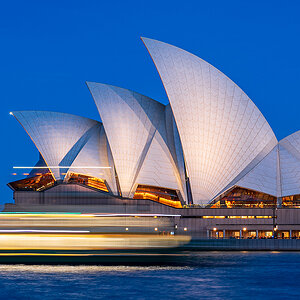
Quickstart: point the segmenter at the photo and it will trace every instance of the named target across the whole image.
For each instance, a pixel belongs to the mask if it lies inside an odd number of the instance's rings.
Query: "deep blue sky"
[[[14,165],[32,165],[38,160],[38,154],[33,144],[25,132],[15,119],[8,114],[11,110],[48,110],[66,112],[92,118],[99,119],[97,111],[84,81],[94,81],[108,83],[131,89],[166,103],[167,99],[155,67],[139,37],[143,36],[153,38],[173,44],[197,55],[217,67],[239,85],[256,104],[265,116],[279,140],[300,129],[300,99],[299,94],[300,74],[300,1],[211,1],[162,1],[149,0],[145,1],[90,1],[30,1],[2,1],[0,9],[0,25],[1,45],[0,49],[1,125],[1,146],[2,169],[0,181],[0,203],[12,201],[12,193],[5,183],[21,177],[12,175]]]

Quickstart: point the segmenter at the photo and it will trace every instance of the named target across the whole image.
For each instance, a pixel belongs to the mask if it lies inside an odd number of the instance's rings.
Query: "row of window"
[[[231,219],[269,219],[273,217],[271,216],[267,216],[264,215],[260,216],[202,216],[203,219],[222,219],[226,218]]]

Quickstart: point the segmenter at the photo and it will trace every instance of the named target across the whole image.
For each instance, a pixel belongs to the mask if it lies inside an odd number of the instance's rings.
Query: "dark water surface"
[[[194,252],[177,258],[165,265],[137,266],[64,266],[42,265],[0,265],[0,291],[1,299],[197,299],[201,298],[228,299],[236,298],[245,299],[300,299],[300,253],[282,252],[204,252],[198,253]]]

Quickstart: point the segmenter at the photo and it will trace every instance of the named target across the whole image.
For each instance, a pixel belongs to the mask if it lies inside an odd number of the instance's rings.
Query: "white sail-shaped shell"
[[[111,152],[108,144],[105,132],[103,126],[100,126],[95,134],[92,135],[78,155],[75,159],[69,170],[69,173],[73,172],[82,174],[94,177],[99,178],[105,179],[111,192],[116,195],[118,194],[116,183],[115,181],[114,168],[113,162],[110,161]],[[83,166],[82,168],[78,168],[78,166]]]
[[[100,177],[107,180],[113,189],[115,185],[112,180],[111,171],[112,167],[108,162],[106,158],[107,154],[107,150],[106,143],[104,149],[101,145],[106,141],[101,141],[100,133],[102,128],[102,124],[94,120],[74,115],[62,113],[43,111],[15,111],[13,114],[26,131],[38,149],[46,163],[50,168],[53,175],[56,180],[63,180],[69,171],[80,173],[86,173],[88,169],[89,172],[102,171],[101,167],[108,167],[105,175]],[[82,166],[87,167],[93,167],[96,169],[84,168],[77,168]],[[105,152],[100,153],[100,149]],[[60,168],[65,166],[67,168]]]
[[[275,135],[264,117],[255,105],[239,87],[221,72],[206,62],[194,55],[171,45],[151,39],[142,38],[156,66],[165,87],[174,115],[182,144],[188,175],[190,180],[194,203],[206,204],[223,190],[229,184],[233,185],[240,179],[238,175],[254,160],[261,160],[277,143]]]
[[[281,177],[281,186],[282,196],[288,196],[293,195],[300,194],[300,131],[298,131],[285,138],[279,142],[280,161]]]
[[[180,190],[184,197],[183,186],[176,163],[170,152],[166,136],[165,119],[165,106],[157,101],[132,91],[104,84],[94,83],[88,83],[89,88],[93,96],[103,123],[111,149],[121,190],[124,197],[132,197],[138,184],[143,184],[152,185]],[[161,169],[158,171],[159,164]]]
[[[278,169],[278,146],[277,146],[262,160],[250,171],[241,179],[235,185],[245,188],[257,191],[277,197],[278,189],[278,184],[280,184],[280,173]]]

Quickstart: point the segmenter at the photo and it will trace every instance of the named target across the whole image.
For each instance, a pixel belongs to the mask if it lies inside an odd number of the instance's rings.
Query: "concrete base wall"
[[[181,248],[185,250],[194,251],[300,251],[300,240],[288,239],[280,240],[282,239],[255,239],[251,240],[235,239],[199,239],[193,239],[190,243]]]
[[[31,212],[66,212],[99,213],[138,214],[162,214],[179,215],[173,219],[176,228],[176,232],[180,234],[187,234],[193,237],[193,241],[189,247],[193,248],[194,246],[199,250],[205,249],[220,250],[282,250],[286,249],[291,250],[300,250],[300,240],[288,239],[240,239],[245,237],[247,232],[255,232],[257,237],[260,237],[267,232],[272,233],[285,238],[300,237],[300,209],[290,208],[237,208],[233,209],[227,208],[187,208],[177,209],[149,200],[142,200],[128,199],[115,196],[84,186],[76,184],[60,184],[42,192],[19,191],[14,193],[15,204],[7,204],[4,211],[9,212],[24,211]],[[219,237],[225,233],[225,239],[207,239],[213,237]],[[237,239],[232,239],[228,238],[234,233],[239,235]]]

